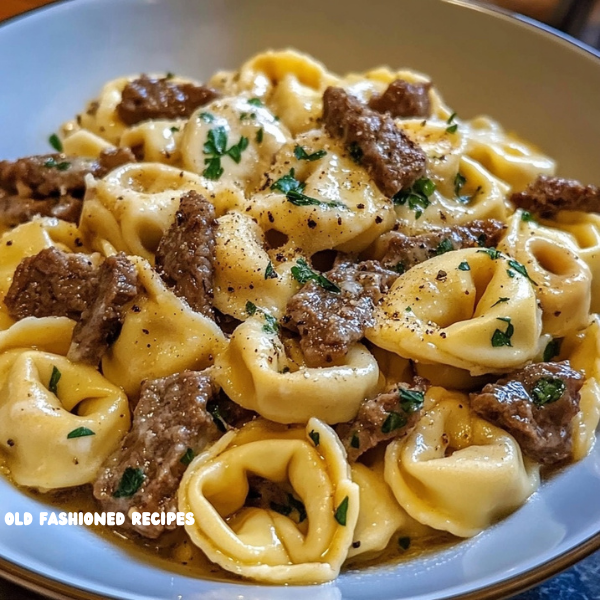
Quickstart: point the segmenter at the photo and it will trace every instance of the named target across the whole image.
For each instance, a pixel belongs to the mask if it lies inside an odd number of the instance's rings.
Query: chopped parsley
[[[550,341],[547,345],[545,349],[543,354],[543,358],[544,362],[550,362],[554,358],[560,355],[561,348],[562,344],[562,338],[555,338]]]
[[[208,410],[212,417],[214,423],[219,431],[223,433],[227,432],[229,427],[227,423],[222,415],[218,404],[214,404],[213,406],[208,409]]]
[[[390,269],[401,275],[405,273],[406,272],[406,268],[403,262],[400,261],[394,266]]]
[[[514,333],[514,327],[511,322],[511,319],[507,317],[496,318],[497,320],[507,323],[507,328],[505,332],[498,329],[496,329],[492,337],[491,342],[493,347],[501,347],[505,346],[512,347],[511,339]]]
[[[180,131],[180,128],[175,126],[174,126],[170,128],[171,133],[176,133]]]
[[[312,162],[324,157],[328,153],[324,150],[320,150],[310,154],[307,153],[302,146],[296,145],[294,152],[295,157],[299,160],[304,160]]]
[[[245,308],[248,315],[252,316],[256,313],[257,309],[256,305],[250,301],[247,301]]]
[[[399,547],[403,550],[408,550],[411,544],[411,538],[409,537],[400,537],[398,541],[398,543]]]
[[[167,72],[166,75],[165,79],[169,80],[174,78],[175,76],[176,75],[172,72]]]
[[[533,280],[532,280],[527,271],[526,267],[520,263],[514,260],[509,260],[508,263],[510,267],[520,274],[528,279],[534,286],[538,284]]]
[[[511,299],[508,297],[500,297],[498,301],[492,305],[492,308],[502,303],[508,302]]]
[[[501,252],[497,250],[498,249],[491,247],[493,248],[488,248],[479,250],[476,252],[481,253],[486,253],[492,260],[496,260],[501,257]]]
[[[271,261],[270,260],[265,270],[264,277],[265,280],[277,278],[277,274],[273,266]]]
[[[113,494],[114,498],[132,497],[141,487],[145,479],[144,472],[139,468],[126,467],[118,487]]]
[[[423,406],[424,400],[424,394],[422,391],[399,388],[400,405],[403,411],[410,414],[419,410]]]
[[[56,169],[60,171],[65,171],[69,168],[71,163],[64,161],[58,162],[53,158],[51,157],[44,162],[44,168],[52,168]]]
[[[73,439],[83,437],[91,436],[95,435],[95,432],[88,428],[84,427],[80,427],[73,430],[67,435],[67,439]]]
[[[264,103],[258,98],[252,98],[248,100],[248,104],[258,107],[263,107],[264,105]]]
[[[302,523],[307,517],[306,509],[303,503],[299,500],[295,498],[292,494],[288,494],[288,501],[292,509],[297,511],[298,515],[298,523]]]
[[[61,378],[62,374],[56,366],[53,366],[49,383],[48,387],[49,391],[56,395],[57,393],[57,386]]]
[[[407,424],[407,420],[406,416],[400,413],[395,411],[390,411],[388,415],[381,428],[381,433],[387,434],[392,432],[406,425]]]
[[[535,222],[535,218],[534,217],[530,212],[526,211],[522,211],[521,214],[521,221],[524,222]]]
[[[180,463],[186,466],[188,466],[192,461],[195,457],[195,453],[192,449],[188,447],[186,451],[182,456],[180,459]]]
[[[349,154],[351,158],[356,164],[360,165],[362,160],[363,154],[364,154],[360,146],[356,142],[352,142],[348,149]]]
[[[207,112],[201,112],[198,116],[198,118],[207,123],[211,123],[214,122],[215,118],[211,113]]]
[[[515,276],[515,272],[509,269],[507,269],[507,274],[510,278],[514,278]]]
[[[454,183],[454,191],[457,198],[461,197],[460,196],[460,192],[463,190],[462,189],[466,183],[466,177],[465,177],[459,172],[458,172],[455,178]]]
[[[310,439],[312,440],[315,446],[318,446],[320,442],[320,433],[313,430],[311,430],[309,434]]]
[[[303,194],[305,184],[299,181],[295,177],[295,170],[291,167],[290,172],[274,182],[271,186],[271,190],[280,192],[286,195],[288,201],[297,206],[322,206],[332,208],[347,208],[344,204],[338,201],[322,201]]]
[[[304,259],[300,258],[295,265],[291,269],[292,276],[301,284],[303,285],[312,280],[313,281],[326,290],[335,293],[340,293],[341,289],[334,283],[321,274],[312,270]]]
[[[279,330],[279,325],[277,319],[268,313],[263,310],[259,308],[253,303],[251,301],[247,301],[245,308],[247,313],[250,317],[254,315],[258,312],[262,313],[265,320],[262,330],[266,333],[272,334],[276,334]]]
[[[444,238],[439,244],[436,250],[436,255],[441,255],[454,250],[454,246],[449,238]]]
[[[566,386],[563,380],[558,378],[546,377],[541,377],[536,383],[531,392],[532,399],[535,405],[539,407],[558,401],[566,390]]]
[[[352,435],[350,443],[351,448],[359,449],[360,447],[360,440],[357,432],[355,430]]]
[[[257,143],[260,144],[263,142],[264,134],[264,129],[261,127],[256,133],[256,138],[255,138]]]
[[[448,127],[446,128],[446,132],[451,133],[456,133],[456,132],[458,128],[458,124],[454,122],[458,114],[454,111],[447,121]]]
[[[248,119],[255,119],[256,117],[256,113],[248,113],[244,112],[240,114],[240,121],[242,121]]]
[[[466,261],[464,261],[459,264],[458,269],[462,271],[470,271],[470,266],[468,262]]]
[[[61,140],[58,136],[58,135],[54,133],[54,134],[50,135],[48,139],[49,144],[58,152],[63,152],[63,145]]]
[[[407,190],[402,190],[392,197],[394,205],[408,205],[409,209],[415,211],[415,218],[418,219],[422,216],[423,212],[430,204],[429,199],[436,189],[436,185],[430,178],[421,178],[414,183],[412,187]]]
[[[349,503],[349,498],[347,495],[342,501],[336,510],[334,516],[335,520],[342,526],[346,526],[347,520],[347,514]]]
[[[204,145],[203,151],[208,157],[204,161],[207,166],[203,172],[203,174],[207,179],[216,180],[220,178],[224,171],[221,165],[221,158],[228,156],[238,164],[241,160],[241,154],[248,146],[249,142],[248,138],[241,136],[239,142],[227,149],[227,132],[224,126],[218,126],[208,132],[207,141]]]

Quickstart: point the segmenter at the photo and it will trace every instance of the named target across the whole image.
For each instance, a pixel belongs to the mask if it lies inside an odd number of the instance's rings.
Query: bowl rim
[[[530,589],[557,575],[600,549],[600,531],[575,547],[527,571],[497,582],[491,585],[473,590],[467,593],[450,596],[444,600],[501,600]],[[54,600],[107,600],[105,597],[45,576],[0,557],[0,577],[12,583]],[[494,5],[483,4],[477,0],[437,0],[445,3],[515,22],[520,26],[537,32],[548,38],[557,38],[568,46],[572,46],[596,59],[600,59],[600,51],[577,39],[551,26],[531,18]],[[75,0],[54,0],[48,4],[27,10],[0,23],[0,30],[35,14],[45,12]],[[79,0],[78,4],[93,4],[102,0]]]

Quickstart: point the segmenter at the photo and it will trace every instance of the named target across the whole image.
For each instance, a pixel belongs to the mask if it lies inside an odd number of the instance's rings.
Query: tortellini
[[[179,490],[179,511],[194,513],[195,523],[185,527],[193,542],[212,560],[227,570],[243,576],[270,583],[322,583],[336,578],[350,547],[359,512],[359,488],[351,479],[343,448],[334,432],[319,420],[312,418],[305,427],[288,428],[260,421],[250,423],[237,433],[231,432],[194,460],[186,471]],[[285,485],[293,499],[294,513],[287,516],[271,508],[245,507],[250,473],[277,484]]]
[[[449,392],[441,388],[430,388],[426,402],[426,412],[408,438],[392,441],[386,450],[385,465],[385,479],[401,506],[416,520],[435,529],[447,531],[459,537],[471,537],[520,506],[539,487],[539,466],[524,459],[517,443],[509,434],[484,420],[471,411],[467,396],[457,392]]]
[[[137,257],[132,259],[137,269],[139,278],[144,291],[128,308],[120,335],[102,359],[102,370],[108,380],[122,387],[131,398],[137,396],[143,380],[158,378],[188,369],[201,370],[209,366],[226,345],[225,336],[215,322],[203,315],[194,311],[181,299],[168,289],[147,261]]]
[[[228,396],[243,407],[256,411],[262,416],[278,423],[307,423],[312,416],[331,424],[350,420],[356,415],[360,403],[377,389],[379,374],[377,362],[370,352],[361,344],[355,345],[349,352],[342,364],[323,368],[309,368],[293,361],[289,355],[299,355],[298,351],[288,352],[272,327],[258,314],[247,320],[236,329],[225,351],[216,358],[216,379]]]
[[[0,443],[13,479],[20,485],[38,488],[43,491],[82,485],[94,481],[97,472],[103,462],[115,449],[130,426],[130,413],[127,398],[121,389],[111,384],[92,367],[72,363],[62,356],[36,351],[11,350],[0,356]]]
[[[538,307],[534,287],[524,267],[493,249],[466,249],[441,255],[414,267],[396,281],[382,303],[375,311],[376,325],[367,332],[368,339],[379,346],[407,358],[426,363],[448,365],[468,370],[473,375],[505,372],[524,365],[538,354],[541,338],[541,312]]]
[[[553,229],[538,225],[534,220],[523,221],[523,213],[518,211],[511,220],[508,232],[499,247],[526,267],[528,274],[535,283],[536,294],[540,302],[543,313],[543,332],[557,337],[561,337],[573,331],[577,331],[585,327],[589,320],[592,277],[589,267],[578,255],[576,246],[567,235]]]

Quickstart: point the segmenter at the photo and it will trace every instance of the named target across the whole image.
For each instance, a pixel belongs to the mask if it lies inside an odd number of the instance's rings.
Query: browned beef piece
[[[551,217],[561,210],[567,210],[600,213],[600,188],[592,185],[583,186],[579,181],[541,175],[524,191],[512,194],[511,201],[518,207],[547,218]]]
[[[429,91],[433,85],[429,82],[425,83],[416,83],[412,84],[402,79],[398,79],[390,83],[384,94],[374,94],[369,101],[369,107],[374,110],[381,113],[388,113],[394,118],[402,118],[417,117],[428,118],[431,114],[431,104],[429,96]]]
[[[540,363],[532,364],[519,371],[514,372],[492,384],[487,384],[480,393],[471,394],[471,406],[479,415],[509,432],[516,439],[524,453],[542,464],[553,464],[568,458],[572,451],[572,420],[579,411],[580,390],[584,382],[583,374],[572,369],[568,361],[554,363]]]
[[[215,232],[217,224],[213,205],[197,192],[189,191],[181,199],[179,209],[176,214],[175,220],[160,242],[156,255],[156,268],[167,285],[171,286],[176,295],[185,299],[192,309],[214,319],[213,306],[213,290],[215,247]]]
[[[22,198],[15,195],[2,195],[0,192],[0,224],[6,227],[12,228],[32,220],[35,216],[54,217],[73,223],[78,223],[82,208],[82,202],[80,198],[76,198],[70,195],[65,195],[58,197],[52,197],[45,199]]]
[[[96,269],[89,257],[83,254],[74,254],[66,253],[51,247],[21,261],[14,274],[12,283],[4,300],[11,317],[18,319],[29,317],[65,316],[74,319],[79,319],[86,308],[93,300],[97,282]]]
[[[81,362],[96,366],[108,348],[118,338],[125,315],[125,305],[136,297],[139,291],[137,270],[123,253],[107,258],[100,267],[97,274],[97,284],[94,290],[93,300],[83,312],[77,324],[74,329],[70,348],[67,357],[74,362]]]
[[[452,250],[477,247],[495,247],[504,234],[506,227],[501,221],[491,220],[477,220],[465,225],[458,225],[439,229],[415,236],[408,236],[396,231],[389,232],[381,236],[374,245],[374,256],[381,261],[383,266],[401,273],[433,257]]]
[[[231,429],[236,429],[241,427],[246,423],[257,417],[257,413],[253,411],[244,408],[230,399],[221,391],[214,400],[209,403],[209,411],[212,416],[219,430],[225,432]]]
[[[300,344],[308,366],[326,366],[344,357],[352,346],[364,337],[365,330],[374,325],[373,311],[375,305],[388,290],[399,274],[382,269],[376,261],[367,261],[357,264],[340,263],[324,275],[337,286],[341,289],[339,293],[327,290],[314,281],[310,281],[288,301],[287,309],[289,324],[297,329],[301,337]]]
[[[279,484],[259,476],[251,474],[248,478],[249,489],[245,504],[244,506],[260,508],[267,510],[272,510],[289,517],[299,523],[303,522],[307,517],[305,506],[296,496],[290,485],[286,483]]]
[[[186,467],[194,456],[219,437],[219,433],[207,408],[208,401],[215,395],[216,389],[210,377],[204,373],[186,371],[168,377],[143,383],[139,402],[134,411],[132,429],[124,439],[120,448],[108,458],[99,472],[93,488],[94,497],[99,500],[103,510],[121,512],[126,515],[125,528],[136,531],[144,537],[155,539],[167,529],[175,529],[176,524],[166,525],[133,526],[129,516],[130,511],[145,512],[177,512],[177,490]]]
[[[200,86],[190,83],[178,83],[166,78],[152,78],[144,74],[141,77],[127,84],[122,93],[122,99],[117,108],[117,114],[126,125],[134,125],[144,120],[187,118],[198,108],[209,103],[221,95],[215,90],[205,86]]]
[[[340,88],[328,86],[323,97],[323,118],[325,129],[332,137],[342,139],[354,160],[364,166],[383,194],[391,198],[401,190],[410,188],[415,182],[425,174],[426,156],[422,149],[397,128],[392,118],[387,114],[380,114],[362,105],[359,100]]]
[[[16,194],[22,197],[42,199],[52,196],[74,195],[81,198],[85,190],[85,176],[90,173],[96,177],[103,177],[109,172],[118,166],[131,162],[135,162],[135,158],[129,149],[118,148],[104,150],[98,159],[89,159],[77,157],[70,157],[64,154],[53,154],[24,157],[13,162],[7,161],[0,161],[0,188],[10,195]]]
[[[428,383],[424,378],[416,377],[412,386],[404,383],[399,383],[390,390],[362,403],[355,419],[350,422],[337,425],[336,431],[347,451],[349,460],[354,462],[365,452],[375,447],[381,442],[403,437],[412,432],[421,417],[424,396]]]

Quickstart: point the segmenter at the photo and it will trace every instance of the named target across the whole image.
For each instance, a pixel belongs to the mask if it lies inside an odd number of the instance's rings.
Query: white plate
[[[466,3],[431,0],[381,0],[377,3],[354,0],[304,0],[294,3],[272,0],[79,0],[56,5],[0,27],[0,157],[11,158],[48,150],[47,137],[63,121],[74,115],[105,81],[119,75],[144,71],[170,71],[203,78],[219,68],[233,68],[259,50],[292,46],[315,55],[335,71],[363,70],[385,62],[393,67],[409,66],[430,74],[451,105],[464,117],[487,113],[534,142],[560,161],[562,173],[600,184],[600,60],[585,49],[530,24],[480,8],[465,9]],[[349,600],[436,599],[456,597],[488,598],[511,594],[546,577],[600,546],[600,443],[589,457],[549,481],[519,512],[482,534],[451,549],[393,567],[376,568],[343,574],[336,582],[322,587],[284,588],[220,583],[177,576],[139,561],[82,527],[5,526],[4,513],[29,511],[36,517],[45,508],[0,479],[0,566],[6,576],[61,598],[106,597],[128,599],[218,600],[241,599]]]

